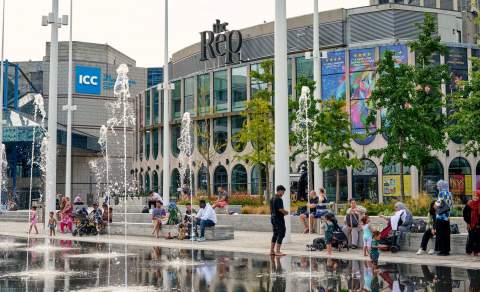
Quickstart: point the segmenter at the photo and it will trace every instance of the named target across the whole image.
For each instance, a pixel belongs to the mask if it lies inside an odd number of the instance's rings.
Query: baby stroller
[[[389,220],[387,226],[381,231],[379,244],[385,248],[383,249],[389,250],[393,253],[399,252],[400,248],[399,239],[399,235],[398,231],[394,231]]]
[[[95,223],[94,219],[90,216],[89,216],[87,211],[86,208],[81,208],[83,209],[78,210],[75,215],[75,228],[72,233],[73,236],[92,235],[97,235],[98,233]]]
[[[346,248],[348,252],[349,249],[348,244],[348,239],[341,229],[336,218],[333,213],[328,213],[333,216],[332,221],[332,222],[334,226],[333,236],[331,241],[332,247],[338,249],[340,252],[342,248]],[[313,240],[313,244],[311,245],[307,245],[307,249],[309,249],[313,251],[316,250],[320,250],[320,251],[326,248],[326,243],[324,238],[317,238]]]

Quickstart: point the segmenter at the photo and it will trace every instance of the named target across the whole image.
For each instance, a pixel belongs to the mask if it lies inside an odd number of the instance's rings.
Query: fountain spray
[[[185,112],[182,117],[181,134],[177,144],[180,151],[179,156],[180,165],[179,169],[180,177],[180,183],[182,186],[184,182],[188,175],[190,196],[190,203],[193,208],[193,201],[192,168],[192,164],[191,157],[193,148],[192,127],[192,123],[191,118],[189,112]],[[193,227],[191,237],[193,239]],[[188,169],[188,174],[187,173]]]

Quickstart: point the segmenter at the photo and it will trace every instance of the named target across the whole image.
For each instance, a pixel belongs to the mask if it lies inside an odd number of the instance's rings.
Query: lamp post
[[[314,62],[313,60],[314,66],[314,79],[315,83],[314,98],[317,101],[321,99],[320,88],[321,88],[320,71],[320,56],[319,33],[319,17],[318,4],[318,0],[314,0],[313,25],[313,50]],[[314,160],[314,176],[313,183],[314,189],[318,189],[321,183],[319,179],[320,177],[321,170],[319,166],[318,161]],[[310,176],[310,172],[308,175]]]
[[[286,0],[275,0],[274,46],[274,70],[275,82],[274,86],[275,98],[275,181],[277,185],[283,184],[286,190],[283,198],[284,202],[284,208],[290,211],[290,181],[289,168],[290,170],[289,159],[284,159],[289,156],[289,146],[288,103],[287,48],[287,30],[286,7]],[[291,221],[291,216],[287,214],[286,223],[286,241],[290,240]]]
[[[56,193],[57,147],[57,104],[58,64],[58,29],[63,25],[68,25],[68,16],[62,16],[62,18],[58,18],[58,11],[59,9],[58,0],[52,0],[52,11],[48,15],[42,17],[42,25],[45,26],[51,25],[50,61],[49,70],[48,118],[48,142],[46,170],[45,213],[43,218],[48,218],[49,211],[55,211],[56,207],[55,200]],[[46,228],[44,232],[48,232],[48,228]]]
[[[4,73],[5,75],[4,68],[4,42],[5,44],[4,38],[5,32],[4,34],[5,20],[5,4],[6,0],[3,0],[2,7],[2,24],[1,35],[2,43],[1,48],[0,81],[0,160],[2,156],[3,157],[2,153],[3,143],[3,109],[4,89]],[[3,173],[0,169],[0,205],[2,200],[3,178]],[[0,167],[3,165],[3,161],[0,161]]]
[[[67,136],[66,147],[65,186],[65,193],[66,197],[71,198],[71,177],[72,169],[71,163],[72,153],[72,111],[74,111],[78,108],[72,104],[72,90],[73,68],[73,46],[72,42],[73,26],[73,0],[70,0],[70,22],[69,41],[68,80],[68,98],[67,105],[64,105],[62,109],[67,112]]]

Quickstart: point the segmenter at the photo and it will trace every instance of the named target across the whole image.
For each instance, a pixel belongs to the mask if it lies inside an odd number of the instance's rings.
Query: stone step
[[[412,251],[416,252],[420,247],[421,242],[423,234],[421,233],[406,233],[404,239],[400,241],[401,251]],[[452,234],[450,242],[451,250],[451,254],[465,254],[465,250],[468,233],[462,233],[460,234]],[[435,244],[435,239],[429,241],[428,249],[433,249]]]
[[[217,240],[227,240],[234,239],[234,231],[233,226],[221,225],[217,225],[213,227],[207,227],[205,231],[205,238],[210,241]],[[127,235],[153,237],[152,232],[152,223],[127,223]],[[113,223],[109,225],[110,234],[115,235],[124,235],[125,231],[125,226],[124,222],[119,222],[117,223]],[[166,236],[170,232],[172,236],[178,235],[178,230],[176,226],[166,225],[162,225],[162,235]]]

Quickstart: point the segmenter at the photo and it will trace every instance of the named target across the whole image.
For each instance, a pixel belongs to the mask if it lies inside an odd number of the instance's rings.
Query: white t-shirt
[[[156,192],[153,192],[152,195],[152,200],[157,201],[159,201],[163,203],[163,199],[162,199],[161,195]]]

